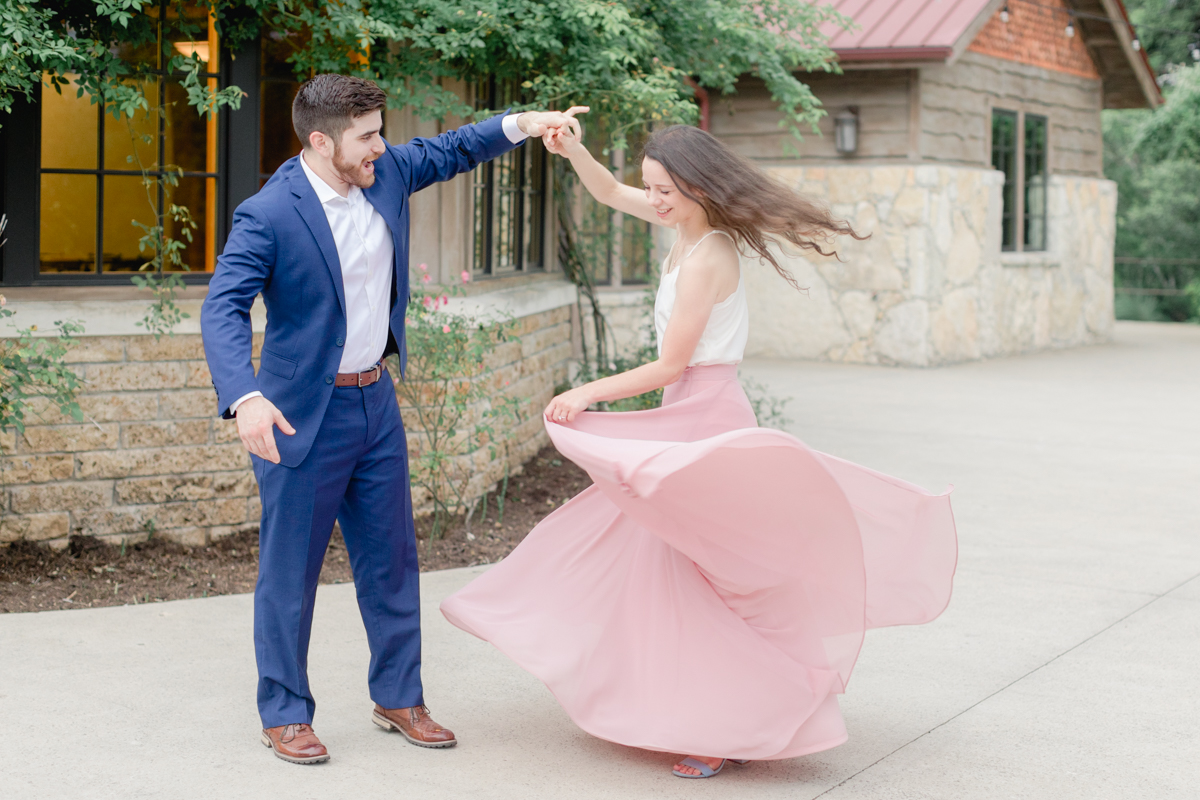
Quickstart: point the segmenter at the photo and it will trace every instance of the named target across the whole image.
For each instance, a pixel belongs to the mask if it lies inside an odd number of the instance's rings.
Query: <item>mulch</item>
[[[0,613],[113,606],[253,592],[258,570],[258,543],[256,531],[229,536],[204,547],[190,547],[160,538],[119,547],[88,536],[72,536],[66,549],[54,549],[43,544],[21,541],[0,549]],[[543,448],[526,466],[522,474],[510,478],[501,521],[495,495],[490,498],[484,519],[477,512],[468,534],[462,517],[456,517],[443,537],[430,541],[431,517],[416,520],[420,569],[426,571],[493,563],[507,556],[539,521],[564,502],[591,484],[589,476],[550,447]],[[335,530],[325,557],[320,583],[352,582],[349,558],[340,533]]]

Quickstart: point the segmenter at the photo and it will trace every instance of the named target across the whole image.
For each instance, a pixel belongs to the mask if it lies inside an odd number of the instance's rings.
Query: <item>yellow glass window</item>
[[[220,183],[218,168],[218,121],[216,115],[201,115],[190,105],[178,76],[167,73],[163,54],[154,47],[141,47],[135,55],[153,70],[140,86],[151,109],[128,118],[103,113],[104,105],[85,94],[78,98],[75,80],[59,94],[47,85],[42,91],[40,184],[41,236],[39,267],[41,273],[102,273],[135,271],[153,258],[153,249],[138,248],[145,231],[133,223],[163,227],[165,235],[183,242],[182,259],[185,270],[197,272],[212,271],[217,256]],[[219,86],[219,45],[213,19],[204,5],[186,4],[181,8],[205,39],[167,42],[175,51],[207,61],[209,71],[203,76],[211,90]],[[186,206],[196,226],[188,243],[183,224],[170,219],[169,204]],[[179,7],[160,2],[156,15],[159,19],[178,20]],[[182,170],[175,187],[163,176]]]

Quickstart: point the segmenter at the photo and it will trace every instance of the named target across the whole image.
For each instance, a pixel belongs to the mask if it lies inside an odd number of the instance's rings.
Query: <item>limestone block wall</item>
[[[1104,341],[1112,327],[1112,273],[1116,194],[1112,182],[1086,177],[1052,176],[1049,191],[1049,251],[1042,253],[1001,253],[999,245],[1002,175],[992,170],[934,165],[891,166],[773,167],[774,176],[821,200],[871,238],[860,242],[842,239],[838,244],[842,260],[783,253],[782,261],[808,290],[804,295],[789,288],[770,267],[748,259],[743,265],[751,307],[750,356],[817,359],[843,362],[926,366]]]
[[[215,399],[199,333],[181,333],[157,342],[149,335],[83,336],[67,359],[87,384],[79,402],[89,420],[81,424],[44,408],[45,420],[28,426],[23,436],[10,431],[0,436],[0,545],[20,539],[64,543],[70,534],[85,534],[111,540],[145,538],[150,532],[195,545],[238,531],[257,528],[260,512],[256,483],[232,421],[215,418]],[[573,289],[562,296],[516,305],[519,342],[509,343],[492,354],[497,390],[529,398],[523,422],[512,431],[508,467],[513,473],[547,441],[539,414],[556,386],[565,380],[571,348],[570,307],[574,300]],[[67,309],[46,309],[54,303],[24,304],[10,295],[10,307],[18,312],[18,324],[30,324],[45,316],[71,317]],[[481,470],[472,487],[480,493],[504,474],[504,466],[481,452],[474,455]],[[197,314],[181,328],[195,330]],[[127,324],[140,317],[143,302]],[[256,356],[262,333],[256,335]]]
[[[554,394],[555,387],[566,382],[572,349],[571,306],[560,306],[552,309],[521,317],[515,322],[515,340],[504,343],[488,356],[487,366],[493,370],[489,378],[493,397],[503,395],[522,398],[519,421],[507,426],[496,425],[499,434],[506,437],[507,448],[498,448],[495,459],[486,447],[459,458],[460,462],[467,462],[474,473],[467,490],[468,497],[476,498],[495,487],[508,471],[510,475],[519,473],[523,465],[542,447],[549,443],[541,413]],[[401,409],[411,453],[416,450],[420,437],[416,410],[402,404]],[[414,507],[419,514],[432,508],[429,496],[415,486],[413,492]]]

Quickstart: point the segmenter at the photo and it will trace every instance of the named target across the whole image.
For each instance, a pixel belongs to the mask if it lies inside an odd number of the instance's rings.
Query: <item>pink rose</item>
[[[448,325],[444,325],[442,329],[443,333],[450,333],[452,328]]]
[[[439,299],[439,301],[443,306],[448,305],[449,299],[448,301],[448,296],[444,295],[442,295]]]
[[[471,282],[471,274],[467,271],[463,270],[461,274],[461,279],[463,283]]]
[[[427,270],[427,264],[423,263],[422,263],[420,264],[419,265],[419,269],[423,272]]]
[[[427,284],[431,282],[432,278],[430,274],[426,272],[426,273],[422,275],[422,282]]]
[[[426,309],[430,309],[433,303],[433,298],[429,296],[422,297],[422,304]]]

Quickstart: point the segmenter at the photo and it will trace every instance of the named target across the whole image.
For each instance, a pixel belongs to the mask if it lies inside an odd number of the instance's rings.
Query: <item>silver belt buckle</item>
[[[368,374],[375,373],[375,383],[379,380],[381,369],[381,364],[377,364],[370,370],[358,373],[357,378],[357,384],[358,388],[363,388],[363,376]]]

